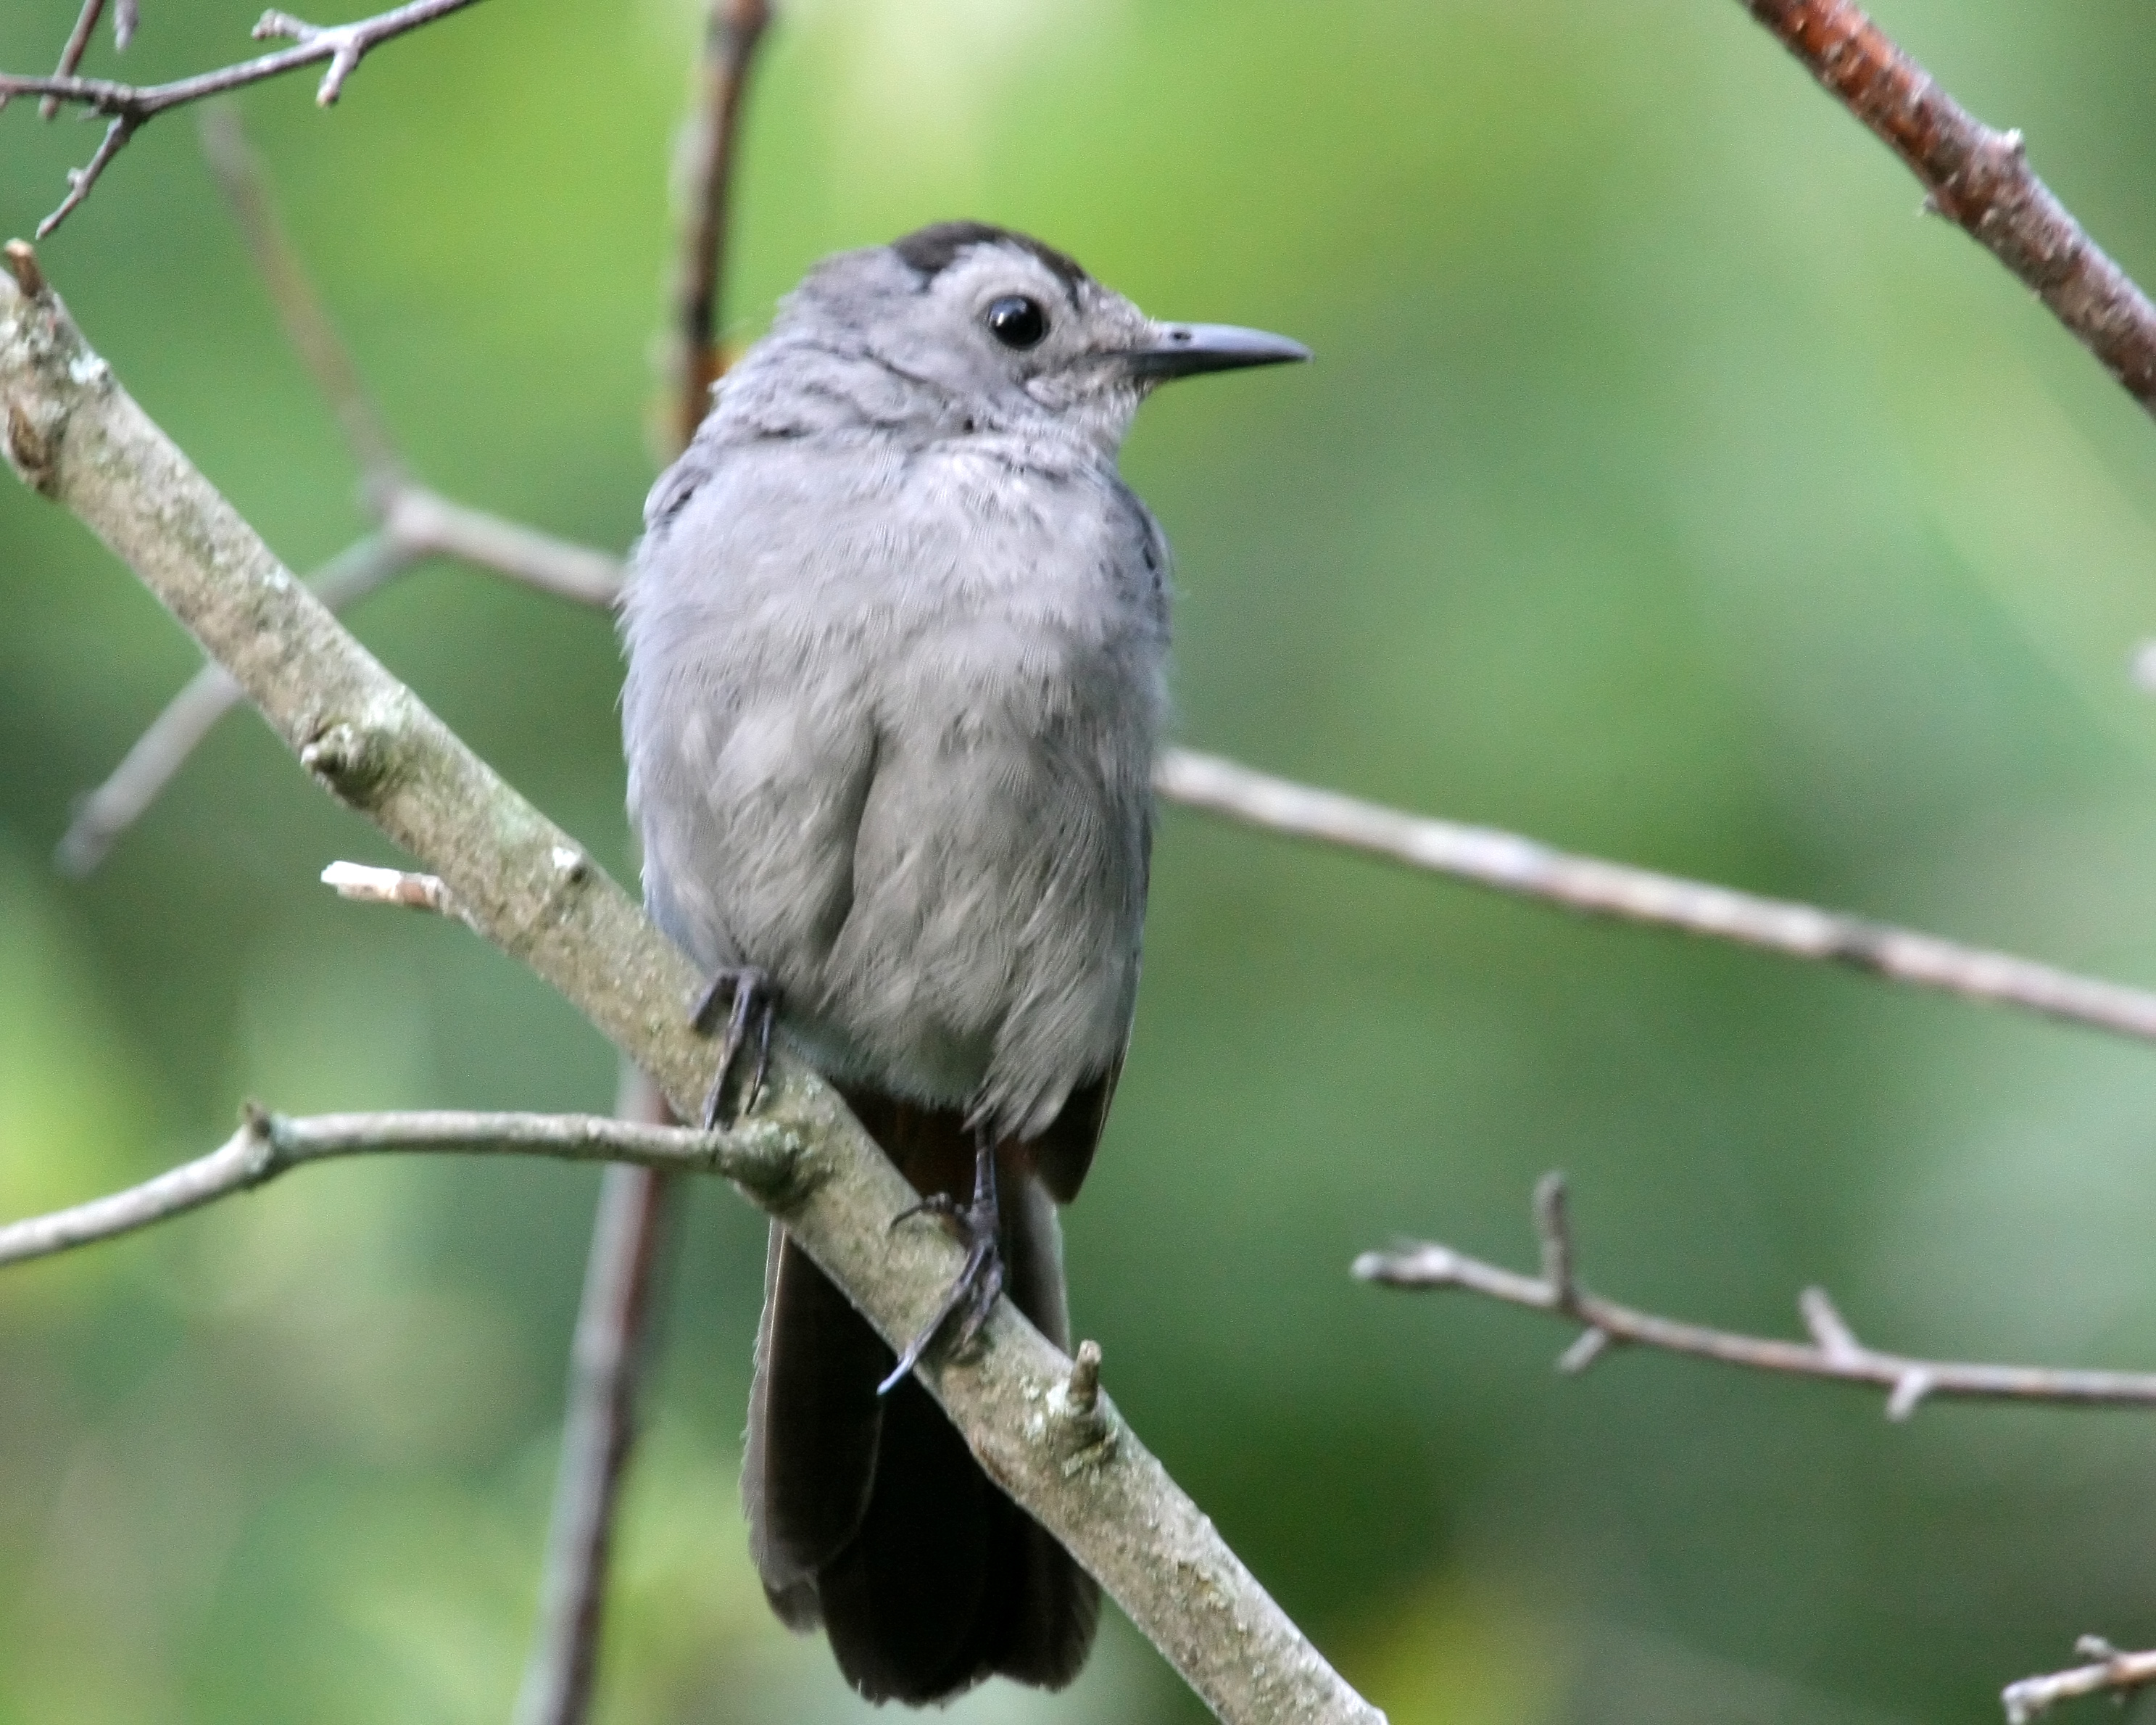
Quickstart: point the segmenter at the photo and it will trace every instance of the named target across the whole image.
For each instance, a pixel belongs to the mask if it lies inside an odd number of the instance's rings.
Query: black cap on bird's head
[[[1127,331],[1136,339],[1091,352],[1095,362],[1120,362],[1131,377],[1147,385],[1204,372],[1309,360],[1311,352],[1298,341],[1264,331],[1224,325],[1161,323],[1142,318],[1143,330]],[[1089,296],[1129,303],[1100,285],[1070,256],[1025,234],[974,221],[946,221],[925,227],[892,242],[890,249],[927,284],[978,248],[992,247],[1029,257],[1060,285],[1071,311],[1083,316]],[[980,315],[990,334],[1007,347],[1022,350],[1039,345],[1053,324],[1055,311],[1021,292],[991,299]]]

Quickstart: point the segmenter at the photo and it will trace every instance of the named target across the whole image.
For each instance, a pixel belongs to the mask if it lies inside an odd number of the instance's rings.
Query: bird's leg
[[[706,1100],[701,1122],[706,1131],[734,1122],[754,1109],[767,1076],[777,999],[767,973],[752,966],[720,968],[691,1008],[691,1024],[701,1034],[709,1034],[717,1019],[721,1003],[729,1002],[718,1065]],[[753,1025],[756,1060],[738,1105],[730,1116],[725,1110],[725,1097],[735,1065],[748,1044]]]
[[[962,1205],[943,1193],[932,1194],[893,1218],[891,1227],[921,1213],[936,1215],[951,1224],[968,1248],[965,1261],[936,1313],[905,1348],[891,1374],[878,1386],[878,1395],[886,1394],[911,1373],[925,1351],[954,1314],[964,1313],[954,1346],[962,1351],[975,1339],[1001,1296],[1005,1276],[1000,1244],[1000,1214],[994,1163],[994,1135],[988,1127],[977,1127],[973,1193],[968,1204]]]

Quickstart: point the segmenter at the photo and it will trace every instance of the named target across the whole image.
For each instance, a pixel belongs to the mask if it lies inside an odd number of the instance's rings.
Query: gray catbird
[[[752,1106],[772,1027],[830,1080],[931,1208],[953,1219],[973,1247],[951,1305],[975,1326],[1001,1289],[1059,1346],[1070,1346],[1055,1204],[1075,1197],[1100,1135],[1132,1023],[1148,867],[1150,789],[1168,640],[1168,551],[1158,523],[1116,474],[1117,449],[1148,390],[1174,377],[1307,357],[1299,344],[1249,330],[1157,322],[1037,239],[976,223],[945,223],[818,265],[726,380],[691,445],[653,488],[624,603],[626,751],[651,915],[715,978],[703,1009],[729,1009],[713,1105]],[[1093,1639],[1098,1590],[1054,1542],[992,1485],[908,1368],[936,1326],[899,1359],[777,1225],[772,1229],[743,1481],[753,1555],[774,1609],[797,1630],[824,1625],[844,1676],[870,1699],[932,1702],[995,1673],[1053,1687],[1076,1675]],[[756,1041],[755,1071],[728,1076]]]

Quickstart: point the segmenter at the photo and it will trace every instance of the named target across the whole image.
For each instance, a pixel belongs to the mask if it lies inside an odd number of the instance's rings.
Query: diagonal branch
[[[1551,1173],[1537,1185],[1535,1210],[1544,1265],[1543,1277],[1527,1276],[1435,1244],[1424,1243],[1359,1256],[1353,1267],[1358,1279],[1407,1289],[1455,1288],[1573,1320],[1584,1327],[1558,1363],[1568,1373],[1584,1370],[1613,1345],[1640,1346],[1779,1373],[1871,1386],[1888,1391],[1887,1417],[1904,1421],[1928,1398],[2008,1400],[2078,1405],[2156,1407],[2156,1374],[1926,1360],[1877,1350],[1860,1343],[1822,1289],[1808,1287],[1799,1296],[1799,1310],[1812,1340],[1806,1343],[1717,1330],[1639,1311],[1588,1292],[1577,1281],[1562,1175]]]
[[[1267,775],[1223,758],[1180,750],[1165,755],[1157,771],[1157,788],[1164,798],[1266,830],[1353,850],[1589,915],[1681,931],[1807,960],[1838,963],[1907,984],[2015,1008],[2143,1041],[2156,1041],[2156,993],[2076,974],[2021,958],[1845,914],[1554,850],[1513,833],[1418,816]]]
[[[2025,1725],[2061,1701],[2105,1692],[2123,1705],[2133,1692],[2156,1682],[2156,1651],[2120,1652],[2099,1636],[2087,1635],[2076,1641],[2076,1652],[2097,1663],[2019,1680],[2004,1689],[2000,1698],[2010,1725]]]
[[[1743,0],[1748,8],[1858,120],[1892,149],[1926,188],[1925,208],[1953,220],[2024,282],[2143,407],[2156,414],[2156,308],[2029,167],[2021,133],[1995,131],[1966,111],[1851,0]]]
[[[92,161],[83,169],[69,171],[69,194],[36,231],[44,239],[82,202],[111,159],[140,127],[165,110],[221,95],[326,60],[330,63],[317,91],[317,102],[325,106],[336,102],[343,85],[367,53],[390,39],[470,5],[477,0],[409,0],[408,3],[367,18],[341,25],[316,27],[277,11],[266,12],[253,29],[256,40],[290,39],[295,45],[213,71],[160,85],[142,86],[67,74],[44,77],[0,73],[0,103],[16,95],[33,95],[109,116],[112,121]]]
[[[19,476],[88,524],[233,675],[318,783],[439,875],[466,921],[558,990],[688,1114],[709,1086],[714,1050],[690,1024],[693,969],[572,839],[517,794],[344,631],[121,388],[48,289],[32,296],[0,278],[0,440]],[[1070,1362],[1004,1300],[965,1356],[926,1359],[917,1371],[989,1474],[1089,1570],[1219,1716],[1233,1725],[1378,1721],[1275,1604],[1117,1414],[1104,1391],[1072,1401]],[[891,1229],[915,1194],[827,1085],[799,1060],[776,1049],[758,1128],[797,1135],[802,1146],[782,1187],[744,1193],[778,1219],[887,1340],[903,1344],[936,1310],[961,1264],[958,1245],[935,1225]]]

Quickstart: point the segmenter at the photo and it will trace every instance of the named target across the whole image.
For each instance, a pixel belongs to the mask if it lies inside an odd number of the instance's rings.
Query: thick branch
[[[1743,0],[1753,16],[1774,33],[1853,115],[1890,146],[1925,187],[1927,208],[1958,223],[2030,288],[2143,407],[2156,413],[2156,309],[2134,282],[2095,243],[2028,165],[2021,133],[1994,131],[1967,112],[1850,0]]]
[[[0,73],[0,103],[16,95],[36,95],[110,116],[112,122],[91,162],[84,169],[69,171],[69,194],[37,230],[39,239],[47,235],[84,199],[111,158],[144,123],[170,109],[228,92],[325,60],[330,62],[316,94],[320,105],[331,105],[365,54],[384,42],[475,3],[472,0],[410,0],[408,3],[367,18],[337,26],[316,27],[276,10],[265,13],[252,33],[257,39],[290,39],[295,45],[222,69],[162,85],[141,86],[72,75],[43,77]]]
[[[1438,1245],[1427,1243],[1359,1256],[1353,1272],[1363,1280],[1408,1289],[1454,1288],[1572,1319],[1585,1327],[1559,1363],[1568,1372],[1584,1370],[1612,1345],[1635,1345],[1780,1373],[1866,1385],[1888,1391],[1887,1417],[1906,1420],[1922,1401],[1933,1397],[2108,1406],[2156,1407],[2156,1374],[1933,1361],[1882,1352],[1860,1343],[1822,1289],[1805,1289],[1798,1304],[1813,1341],[1804,1343],[1716,1330],[1637,1311],[1588,1292],[1577,1282],[1561,1175],[1551,1174],[1538,1187],[1535,1209],[1546,1271],[1541,1278],[1523,1276]]]
[[[2061,1701],[2105,1692],[2123,1703],[2132,1692],[2156,1681],[2156,1651],[2120,1652],[2097,1636],[2083,1636],[2076,1645],[2076,1651],[2098,1662],[2063,1671],[2022,1679],[2007,1686],[2000,1697],[2010,1725],[2025,1725]]]
[[[439,874],[466,920],[565,995],[687,1114],[701,1103],[714,1066],[712,1045],[690,1029],[686,1007],[697,981],[689,964],[573,841],[519,796],[345,632],[116,382],[49,290],[32,299],[0,279],[0,423],[10,460],[28,484],[70,508],[128,563],[239,684],[317,781]],[[1219,1716],[1233,1722],[1372,1721],[1380,1717],[1348,1688],[1281,1611],[1100,1394],[1083,1414],[1065,1404],[1070,1364],[1004,1300],[966,1358],[927,1360],[919,1372],[989,1473],[1088,1568]],[[819,1077],[777,1050],[758,1128],[799,1141],[790,1179],[778,1190],[750,1191],[890,1341],[901,1344],[935,1312],[961,1263],[958,1247],[933,1221],[890,1230],[916,1196]]]
[[[1272,777],[1219,757],[1173,750],[1160,762],[1155,782],[1163,798],[1265,829],[1348,849],[1591,915],[1679,930],[1805,959],[1835,963],[1916,986],[2017,1008],[2145,1041],[2156,1041],[2156,993],[2077,975],[2034,962],[1838,913],[1553,850],[1514,834],[1410,814]]]

